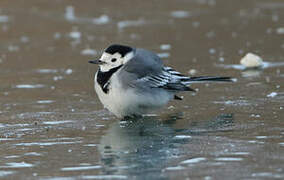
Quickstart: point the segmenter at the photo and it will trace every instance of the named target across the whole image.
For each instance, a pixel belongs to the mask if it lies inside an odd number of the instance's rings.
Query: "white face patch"
[[[102,72],[106,72],[113,68],[115,68],[121,65],[127,63],[132,57],[133,59],[134,53],[132,52],[130,52],[123,57],[120,56],[122,55],[118,53],[112,54],[111,54],[104,52],[101,57],[100,60],[106,63],[100,65],[100,69]]]

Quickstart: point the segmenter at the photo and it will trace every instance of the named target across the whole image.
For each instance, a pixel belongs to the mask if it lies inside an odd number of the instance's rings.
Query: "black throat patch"
[[[101,88],[102,88],[103,92],[107,94],[109,90],[109,80],[113,74],[114,73],[122,67],[122,65],[119,66],[115,68],[113,68],[106,72],[102,72],[99,68],[99,70],[97,74],[97,81]]]

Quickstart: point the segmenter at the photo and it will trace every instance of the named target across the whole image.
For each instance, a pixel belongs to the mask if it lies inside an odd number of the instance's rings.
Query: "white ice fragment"
[[[100,25],[105,24],[107,24],[110,20],[108,16],[106,15],[101,15],[100,17],[96,18],[93,19],[93,23],[96,24]]]
[[[93,49],[87,48],[81,51],[82,56],[83,55],[96,55],[97,53],[97,51]]]
[[[74,11],[74,7],[72,6],[67,6],[65,10],[65,19],[69,21],[74,21],[76,19]]]
[[[161,44],[160,47],[161,50],[170,50],[171,49],[171,45],[169,44]]]
[[[247,55],[240,60],[240,64],[241,64],[247,68],[252,68],[261,67],[263,64],[263,62],[262,58],[257,55],[252,53],[248,53]]]
[[[189,12],[181,10],[179,10],[171,12],[171,16],[175,18],[184,18],[189,17],[190,13],[189,15]]]
[[[281,27],[279,28],[276,29],[277,34],[284,34],[284,27]]]
[[[278,95],[279,94],[275,92],[272,92],[266,96],[268,97],[272,97],[272,98]]]
[[[71,69],[67,69],[66,71],[65,69],[65,74],[69,75],[72,74],[73,70]]]
[[[5,15],[0,15],[0,23],[4,23],[9,21],[9,17]]]
[[[77,31],[73,31],[69,33],[69,36],[74,39],[80,39],[81,35],[81,32]]]

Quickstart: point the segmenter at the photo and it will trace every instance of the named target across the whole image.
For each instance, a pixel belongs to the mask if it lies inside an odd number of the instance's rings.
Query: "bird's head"
[[[96,64],[100,65],[100,69],[102,72],[106,72],[114,68],[116,68],[123,65],[129,61],[134,55],[134,53],[135,49],[128,46],[123,45],[113,44],[106,48],[101,57],[99,60],[95,60],[89,61],[89,63]]]

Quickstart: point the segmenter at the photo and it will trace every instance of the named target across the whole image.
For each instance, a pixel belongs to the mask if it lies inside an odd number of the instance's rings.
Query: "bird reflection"
[[[179,119],[183,118],[183,114],[179,113],[170,115],[165,118],[155,116],[151,117],[147,117],[125,120],[111,124],[105,135],[102,138],[98,150],[100,151],[103,168],[104,173],[109,175],[120,174],[127,175],[130,177],[144,177],[141,179],[167,179],[160,171],[164,168],[175,158],[181,157],[183,153],[180,147],[184,144],[188,144],[192,143],[190,138],[176,138],[180,135],[187,137],[206,133],[214,131],[231,129],[234,123],[233,115],[229,114],[224,114],[220,115],[202,123],[192,121],[189,127],[179,128],[180,129],[173,127]]]

